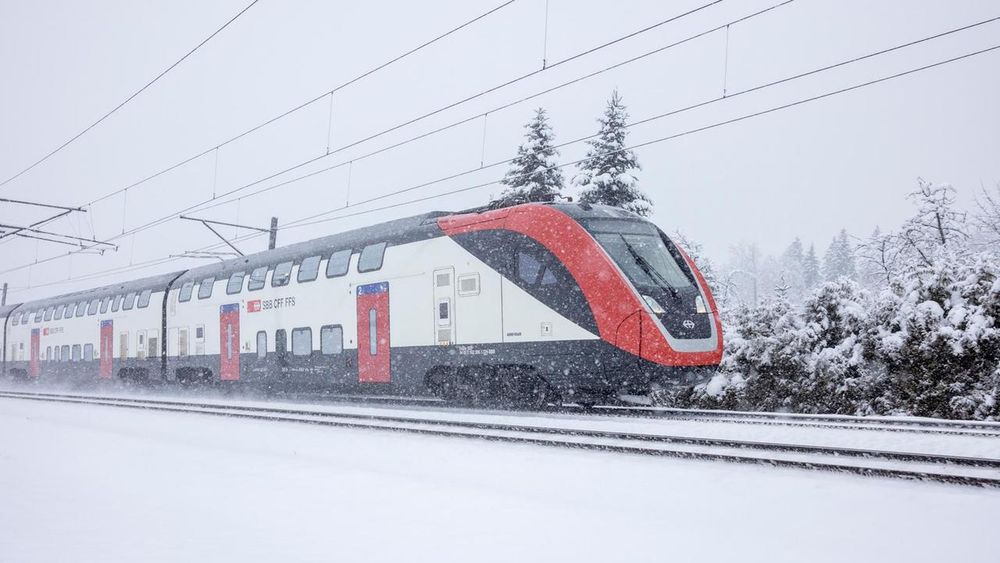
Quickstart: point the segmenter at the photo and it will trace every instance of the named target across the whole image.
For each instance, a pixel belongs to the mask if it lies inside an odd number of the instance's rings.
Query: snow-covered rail
[[[664,434],[655,432],[640,432],[596,429],[589,425],[565,420],[553,421],[553,425],[487,422],[439,413],[426,417],[418,411],[390,415],[367,412],[340,412],[320,409],[270,406],[220,402],[5,391],[0,393],[0,398],[84,404],[273,421],[293,422],[345,428],[381,430],[447,437],[460,437],[519,444],[605,451],[618,453],[770,465],[777,467],[833,471],[864,475],[1000,488],[1000,459],[995,458],[845,447],[769,441],[744,440]]]

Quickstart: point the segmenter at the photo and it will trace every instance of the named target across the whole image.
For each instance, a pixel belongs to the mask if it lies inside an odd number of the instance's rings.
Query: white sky
[[[653,220],[668,232],[678,228],[704,244],[710,257],[721,261],[732,243],[756,240],[765,252],[778,252],[796,235],[822,249],[839,228],[864,236],[877,224],[892,229],[910,210],[903,198],[919,177],[955,185],[970,208],[976,191],[1000,181],[1000,50],[918,74],[770,115],[642,148],[640,184],[656,202]],[[239,133],[497,5],[501,1],[339,2],[264,0],[122,110],[55,157],[0,190],[0,195],[76,206],[116,190]],[[5,180],[89,124],[182,55],[244,6],[247,0],[146,2],[3,2],[0,11],[0,176]],[[545,0],[517,0],[514,4],[415,55],[337,93],[334,104],[332,144],[337,147],[541,67]],[[1000,14],[996,1],[799,0],[730,29],[727,84],[729,93]],[[512,157],[533,107],[547,107],[559,142],[591,134],[611,88],[618,87],[636,120],[721,95],[726,36],[719,32],[497,113],[486,119],[486,163]],[[646,141],[999,44],[1000,21],[955,36],[634,128],[630,141]],[[777,3],[727,0],[682,20],[553,69],[399,131],[329,157],[260,187],[341,162],[536,92]],[[181,268],[203,262],[180,260],[146,269],[80,279],[84,275],[165,257],[216,242],[211,233],[195,223],[176,220],[119,240],[119,252],[77,256],[0,275],[13,286],[9,303]],[[479,166],[484,127],[481,119],[352,165],[349,198],[352,203]],[[119,194],[47,229],[108,239],[133,226],[212,197],[215,160],[210,155],[129,191],[127,204]],[[329,106],[324,100],[219,151],[216,192],[228,191],[326,151]],[[618,2],[550,0],[547,58],[551,63],[707,2]],[[265,226],[273,213],[283,223],[346,204],[348,167],[196,214],[203,217]],[[280,245],[431,209],[455,210],[483,204],[499,188],[489,187],[435,200],[278,233]],[[22,240],[0,242],[0,271],[66,252],[68,247]],[[351,210],[356,211],[499,179],[505,169],[500,166]],[[25,224],[43,217],[45,212],[0,204],[0,223]],[[584,145],[565,147],[564,162],[582,157]],[[245,253],[265,248],[265,238],[242,242]]]

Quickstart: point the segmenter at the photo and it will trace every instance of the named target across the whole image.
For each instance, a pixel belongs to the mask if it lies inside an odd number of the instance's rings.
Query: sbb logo
[[[261,311],[261,300],[255,300],[247,302],[247,309],[248,313],[258,312]]]

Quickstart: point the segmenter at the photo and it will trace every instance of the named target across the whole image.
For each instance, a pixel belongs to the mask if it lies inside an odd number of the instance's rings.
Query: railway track
[[[105,396],[2,391],[0,398],[78,404],[307,424],[334,427],[401,432],[435,436],[650,456],[705,460],[835,472],[983,487],[1000,488],[1000,459],[813,445],[796,443],[739,440],[673,435],[651,432],[632,432],[462,420],[457,417],[421,417],[419,412],[392,415],[238,404],[234,403]]]

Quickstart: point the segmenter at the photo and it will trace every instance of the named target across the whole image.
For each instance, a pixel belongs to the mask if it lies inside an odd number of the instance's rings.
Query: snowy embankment
[[[703,462],[662,459],[221,418],[4,399],[0,401],[0,561],[294,561],[733,560],[747,561],[978,560],[994,552],[993,524],[1000,515],[1000,491]]]

